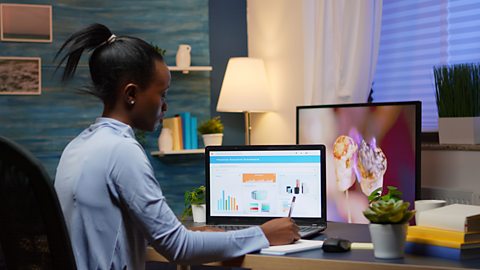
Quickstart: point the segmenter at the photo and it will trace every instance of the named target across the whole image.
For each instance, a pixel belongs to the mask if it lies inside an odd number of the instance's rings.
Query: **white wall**
[[[252,131],[251,140],[252,144],[294,144],[296,136],[295,125],[296,105],[302,105],[304,86],[304,60],[303,9],[302,1],[280,0],[247,0],[247,9],[248,47],[250,57],[258,57],[264,59],[274,98],[275,112],[252,115]]]
[[[249,56],[264,58],[267,71],[273,91],[276,108],[276,112],[253,115],[252,120],[252,144],[295,144],[295,117],[297,105],[303,105],[303,90],[305,86],[311,79],[304,76],[304,67],[312,58],[308,56],[312,45],[305,33],[312,30],[303,27],[310,24],[304,22],[309,20],[311,15],[307,7],[312,0],[247,0],[247,16]],[[422,151],[422,186],[464,191],[471,191],[480,194],[480,152],[452,151]]]
[[[429,150],[427,151],[422,151],[422,187],[430,187],[446,189],[450,190],[469,191],[480,194],[480,151],[453,151]]]

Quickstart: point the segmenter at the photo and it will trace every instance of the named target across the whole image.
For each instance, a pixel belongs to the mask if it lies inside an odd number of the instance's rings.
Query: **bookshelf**
[[[171,151],[153,151],[150,153],[152,156],[163,157],[170,156],[193,155],[197,155],[204,154],[205,151],[204,148],[200,148],[202,149],[187,149]],[[184,74],[188,74],[191,71],[211,71],[213,70],[212,66],[194,66],[184,67],[172,66],[168,66],[169,70],[172,71],[180,71]]]
[[[213,70],[212,66],[198,66],[182,67],[174,66],[170,66],[168,67],[170,71],[180,71],[184,74],[188,74],[191,71],[211,71]]]
[[[164,156],[186,155],[204,154],[205,150],[206,149],[203,148],[199,149],[189,149],[170,151],[152,151],[151,154],[153,156],[163,157]]]

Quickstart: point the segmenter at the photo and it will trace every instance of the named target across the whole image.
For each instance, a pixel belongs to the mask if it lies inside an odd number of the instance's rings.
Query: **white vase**
[[[442,144],[480,144],[480,117],[440,117],[438,122],[439,128],[439,142]]]
[[[400,224],[376,224],[370,223],[369,227],[371,238],[374,248],[374,257],[382,259],[396,259],[404,257],[404,253],[408,223]]]
[[[206,205],[204,204],[200,204],[202,205],[192,205],[192,209],[193,221],[197,223],[207,222],[206,221]]]
[[[203,134],[202,137],[204,142],[204,146],[209,146],[222,145],[223,135],[222,133],[215,133],[213,134]]]
[[[159,151],[161,152],[172,151],[173,149],[173,138],[172,131],[168,128],[162,128],[161,132],[158,139]]]
[[[191,56],[190,54],[191,50],[191,46],[186,44],[180,44],[177,51],[176,56],[176,63],[177,67],[186,68],[186,67],[190,67],[191,63]]]

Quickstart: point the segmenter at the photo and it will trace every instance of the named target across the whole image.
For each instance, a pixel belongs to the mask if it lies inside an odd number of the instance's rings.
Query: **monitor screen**
[[[209,184],[210,216],[234,216],[285,217],[290,213],[292,217],[307,217],[314,218],[322,216],[321,205],[321,150],[247,150],[243,151],[229,150],[209,151]],[[295,196],[295,207],[292,206],[292,200]]]
[[[325,146],[318,144],[313,145],[252,145],[230,146],[206,146],[205,151],[206,201],[206,224],[261,224],[273,218],[292,216],[298,225],[317,226],[321,227],[326,224],[326,203]]]
[[[387,186],[396,186],[403,194],[403,199],[411,203],[411,209],[416,198],[420,198],[420,141],[421,119],[421,102],[373,103],[306,106],[297,106],[297,144],[326,144],[327,206],[327,220],[332,221],[354,223],[369,223],[362,213],[368,206],[368,196],[371,192],[380,187],[386,190]]]

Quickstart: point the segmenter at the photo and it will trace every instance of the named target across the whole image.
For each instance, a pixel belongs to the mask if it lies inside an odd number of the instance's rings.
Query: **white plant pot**
[[[222,145],[223,134],[221,133],[215,133],[213,134],[203,134],[202,136],[204,143],[205,146],[209,146]]]
[[[206,222],[206,205],[204,204],[200,204],[202,205],[192,205],[192,210],[193,220],[195,223],[199,223]]]
[[[440,117],[438,122],[439,128],[439,140],[441,144],[480,144],[480,117]]]
[[[371,238],[374,248],[374,257],[382,259],[395,259],[404,257],[404,250],[405,246],[408,223],[400,224],[376,224],[370,223],[369,227]]]

